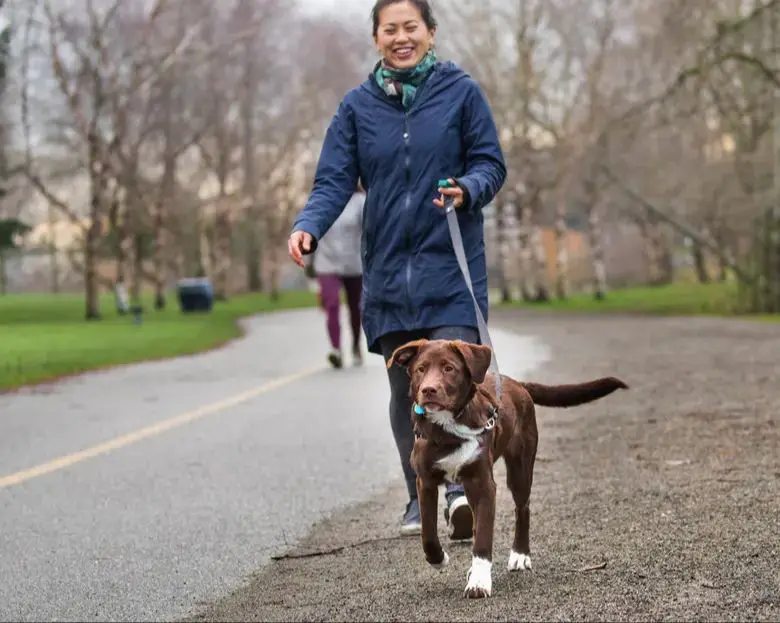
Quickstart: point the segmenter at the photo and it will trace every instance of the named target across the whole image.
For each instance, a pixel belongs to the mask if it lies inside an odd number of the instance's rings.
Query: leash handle
[[[491,360],[489,369],[493,371],[495,376],[496,396],[497,401],[500,401],[502,385],[496,354],[490,337],[486,322],[480,308],[473,289],[473,284],[467,262],[461,233],[454,205],[454,198],[445,198],[444,203],[446,217],[454,250],[458,264],[465,281],[473,302],[476,314],[480,341],[491,348]],[[438,188],[448,188],[453,186],[447,179],[438,181]]]
[[[444,200],[445,213],[449,213],[455,210],[453,197],[445,197]],[[440,179],[437,184],[439,189],[444,188],[450,188],[454,185],[447,179]]]

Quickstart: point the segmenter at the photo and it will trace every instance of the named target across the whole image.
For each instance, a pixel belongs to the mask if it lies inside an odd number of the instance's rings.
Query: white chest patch
[[[484,428],[474,429],[457,422],[451,411],[436,411],[426,413],[429,420],[447,432],[463,440],[459,447],[451,453],[436,462],[436,467],[445,472],[445,477],[449,482],[458,483],[458,473],[462,467],[474,461],[480,456],[481,448],[477,437],[484,432]]]
[[[456,450],[436,462],[436,466],[440,469],[445,472],[445,478],[452,483],[457,483],[459,470],[466,465],[474,461],[479,457],[481,449],[478,440],[473,438],[468,440],[464,440]]]

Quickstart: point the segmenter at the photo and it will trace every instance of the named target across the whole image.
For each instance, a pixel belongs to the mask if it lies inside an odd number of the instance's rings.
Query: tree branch
[[[607,163],[602,163],[601,170],[604,176],[622,192],[660,220],[670,225],[680,232],[688,236],[703,247],[708,249],[726,265],[731,268],[741,281],[746,284],[751,284],[755,282],[755,278],[746,270],[709,238],[700,234],[693,227],[676,217],[672,215],[672,211],[661,209],[643,197],[616,175]]]

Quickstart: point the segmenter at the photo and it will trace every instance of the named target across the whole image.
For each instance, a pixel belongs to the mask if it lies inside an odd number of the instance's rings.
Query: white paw
[[[441,562],[439,563],[431,563],[431,566],[436,569],[439,570],[443,569],[445,567],[449,564],[449,557],[447,553],[448,552],[443,552],[443,558]]]
[[[470,568],[467,575],[467,585],[464,591],[464,596],[470,598],[485,598],[491,596],[492,588],[492,581],[491,572],[492,564],[490,561],[476,557],[474,557]]]
[[[507,567],[509,571],[528,570],[532,568],[530,556],[516,552],[510,549],[510,553]]]

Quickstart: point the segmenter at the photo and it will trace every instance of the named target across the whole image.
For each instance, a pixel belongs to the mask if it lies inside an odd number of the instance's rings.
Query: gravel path
[[[705,318],[579,317],[504,310],[492,313],[491,326],[537,336],[551,348],[552,360],[534,374],[534,380],[548,383],[577,381],[615,373],[632,387],[595,404],[566,411],[539,408],[540,444],[532,501],[532,573],[509,575],[505,568],[511,533],[511,503],[503,481],[503,465],[497,465],[498,494],[493,599],[473,603],[461,597],[470,557],[469,547],[446,544],[452,562],[441,574],[427,567],[417,538],[396,539],[396,525],[405,501],[401,482],[386,493],[318,524],[306,541],[290,554],[321,553],[310,557],[283,559],[261,568],[247,585],[224,600],[208,606],[196,619],[277,621],[364,620],[402,621],[427,620],[780,620],[780,431],[776,420],[780,405],[780,325]]]

